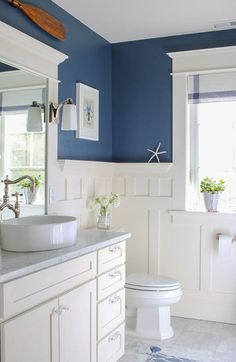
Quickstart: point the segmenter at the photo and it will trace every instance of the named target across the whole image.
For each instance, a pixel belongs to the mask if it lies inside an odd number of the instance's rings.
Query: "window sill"
[[[174,224],[197,225],[213,225],[221,223],[228,224],[232,226],[232,223],[236,224],[236,212],[217,212],[197,211],[175,210],[170,210],[168,211],[172,218],[172,223]]]

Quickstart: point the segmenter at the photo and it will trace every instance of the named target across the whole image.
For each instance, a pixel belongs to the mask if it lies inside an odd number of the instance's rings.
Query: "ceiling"
[[[166,36],[202,32],[214,30],[214,23],[236,19],[236,0],[52,0],[57,4],[90,28],[112,43]]]

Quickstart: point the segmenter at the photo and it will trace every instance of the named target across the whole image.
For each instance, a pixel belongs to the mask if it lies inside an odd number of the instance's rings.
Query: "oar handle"
[[[21,2],[18,0],[8,0],[9,3],[13,6],[17,8],[21,8],[22,6]]]

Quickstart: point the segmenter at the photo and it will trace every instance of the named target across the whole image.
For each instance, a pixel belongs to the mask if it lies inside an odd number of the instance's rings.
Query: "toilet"
[[[169,277],[142,273],[132,274],[127,277],[125,286],[126,290],[126,304],[127,316],[132,316],[136,315],[136,326],[134,334],[139,337],[150,339],[164,339],[171,338],[174,334],[171,324],[170,311],[170,306],[178,302],[182,296],[182,292],[180,284],[177,280]]]

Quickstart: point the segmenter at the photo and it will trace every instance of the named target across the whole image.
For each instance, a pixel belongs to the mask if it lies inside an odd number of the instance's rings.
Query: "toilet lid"
[[[176,280],[172,278],[164,276],[142,273],[136,273],[138,274],[133,274],[129,275],[126,279],[126,286],[129,288],[134,288],[147,290],[151,289],[160,290],[174,290],[180,288],[180,283]]]

